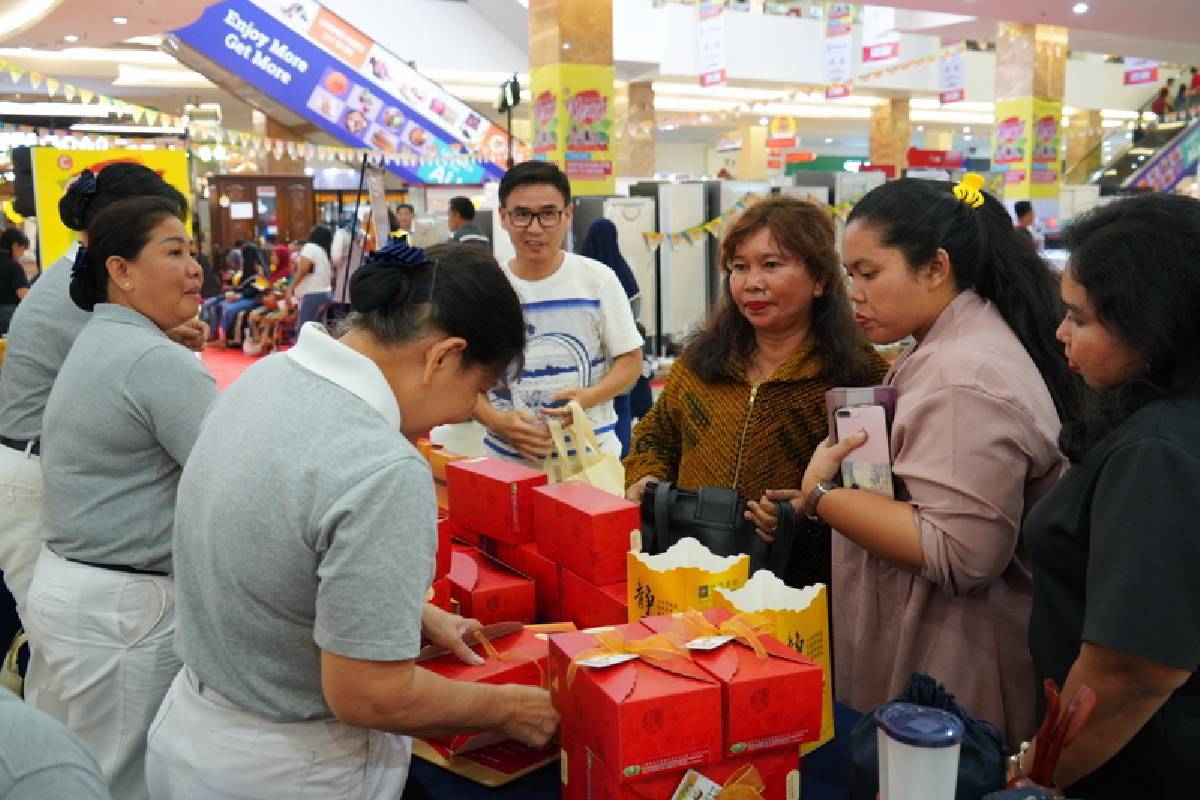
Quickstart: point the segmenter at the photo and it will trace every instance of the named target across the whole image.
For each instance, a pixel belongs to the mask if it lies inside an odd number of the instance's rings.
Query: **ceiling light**
[[[72,43],[78,42],[80,37],[74,34],[68,34],[64,35],[63,39],[65,42]]]
[[[968,134],[972,131],[971,130],[970,126],[964,126],[962,130],[964,134]]]
[[[112,18],[113,23],[117,25],[124,25],[128,23],[128,18],[121,16],[117,16]]]
[[[146,68],[128,64],[118,64],[117,76],[112,82],[112,86],[131,87],[161,87],[200,88],[216,88],[209,80],[199,73],[186,69],[164,69]]]
[[[768,118],[766,117],[761,117],[758,121],[759,126],[764,126],[768,124],[769,122]]]
[[[1077,2],[1072,8],[1072,10],[1075,14],[1079,15],[1087,13],[1089,10],[1089,4],[1082,2]]]
[[[825,144],[831,144],[835,141],[834,140],[833,138],[828,138],[828,137],[824,139]]]
[[[0,116],[68,117],[79,118],[84,117],[106,119],[113,110],[95,105],[87,105],[71,103],[35,102],[31,103],[9,102],[0,102]]]
[[[952,124],[962,125],[967,124],[994,125],[994,115],[990,113],[942,110],[931,110],[929,111],[918,111],[910,112],[910,122],[917,122]]]
[[[923,125],[918,125],[917,130],[919,132],[924,132],[925,128]]]
[[[102,62],[170,66],[178,67],[177,59],[160,50],[110,49],[82,47],[60,50],[36,50],[17,48],[0,48],[0,58],[13,57],[29,59],[55,61],[61,67],[62,62]]]
[[[964,141],[972,141],[974,137],[972,135],[968,134],[963,136]]]

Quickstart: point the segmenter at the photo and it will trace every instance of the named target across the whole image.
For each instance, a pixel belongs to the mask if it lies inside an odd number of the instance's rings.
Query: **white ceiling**
[[[1072,8],[1077,0],[887,0],[886,4],[901,9],[971,16],[978,19],[938,28],[922,28],[925,33],[941,33],[948,38],[995,38],[995,25],[998,20],[1059,25],[1070,28],[1069,43],[1071,50],[1152,58],[1182,64],[1200,62],[1200,0],[1088,0],[1089,11],[1081,15],[1074,14]]]
[[[65,35],[79,36],[78,46],[102,46],[114,44],[134,36],[158,34],[191,24],[213,0],[0,0],[0,16],[8,9],[29,5],[39,14],[51,10],[28,28],[0,28],[0,43],[42,48],[63,46]],[[113,22],[114,17],[124,17],[128,22],[122,26]]]

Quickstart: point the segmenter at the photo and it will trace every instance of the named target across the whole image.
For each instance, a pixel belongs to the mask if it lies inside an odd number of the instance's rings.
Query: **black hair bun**
[[[97,279],[93,268],[89,261],[88,250],[85,246],[80,246],[71,269],[71,278],[69,288],[69,292],[72,299],[79,308],[88,312],[92,312],[95,306],[100,300],[97,290]]]
[[[59,205],[59,213],[64,224],[69,228],[76,231],[84,231],[87,226],[87,211],[97,193],[97,181],[95,176],[89,169],[84,169],[77,178],[68,188],[60,200]]]
[[[403,240],[398,240],[370,254],[353,275],[350,286],[352,310],[364,313],[390,307],[408,295],[413,283],[414,270],[432,263],[424,250],[411,246]]]

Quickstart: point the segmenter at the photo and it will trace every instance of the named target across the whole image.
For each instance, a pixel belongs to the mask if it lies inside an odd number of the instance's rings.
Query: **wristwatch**
[[[821,518],[817,512],[817,507],[821,499],[828,493],[834,489],[838,488],[837,484],[829,480],[825,480],[818,483],[810,492],[805,499],[803,509],[805,516],[810,520],[814,522],[822,522]]]

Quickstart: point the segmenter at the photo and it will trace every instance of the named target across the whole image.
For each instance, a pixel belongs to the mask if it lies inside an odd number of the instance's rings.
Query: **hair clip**
[[[80,244],[75,258],[71,268],[72,279],[85,273],[89,270],[88,259],[88,252],[86,246]]]
[[[428,263],[430,259],[423,249],[409,245],[406,241],[400,239],[376,250],[366,257],[364,264],[372,264],[384,262],[393,265],[404,267],[413,267]]]
[[[954,196],[961,202],[973,208],[979,208],[984,205],[985,199],[981,190],[985,183],[984,177],[976,173],[967,173],[953,189]]]
[[[93,172],[88,169],[84,169],[80,173],[67,189],[68,192],[72,192],[82,196],[89,196],[97,194],[97,180]]]

